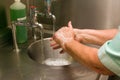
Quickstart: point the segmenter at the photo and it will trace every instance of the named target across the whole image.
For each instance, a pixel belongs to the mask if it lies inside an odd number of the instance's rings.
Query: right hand
[[[60,48],[64,49],[64,43],[69,42],[67,41],[72,41],[73,40],[75,35],[74,36],[74,31],[72,27],[71,21],[69,21],[68,24],[68,26],[63,27],[57,31],[55,33],[52,40],[51,39],[52,43],[51,41],[51,47],[52,45],[53,49],[57,49]],[[63,53],[64,51],[63,50],[59,53]]]
[[[75,37],[74,32],[72,26],[71,21],[67,24],[69,25],[61,28],[57,31],[55,33],[53,37],[53,40],[58,44],[64,49],[65,49],[64,45],[66,42],[70,42],[70,41],[74,40],[74,35]]]

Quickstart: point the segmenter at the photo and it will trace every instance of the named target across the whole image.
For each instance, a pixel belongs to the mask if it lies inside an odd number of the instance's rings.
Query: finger
[[[50,45],[53,49],[57,49],[61,48],[59,44],[55,43],[51,43]]]
[[[50,43],[56,43],[56,42],[52,37],[50,40]]]
[[[51,47],[59,45],[55,42],[56,41],[50,43],[50,45]]]
[[[50,41],[54,41],[52,37],[51,36]]]
[[[66,52],[62,49],[60,52],[60,54],[64,54],[62,53]]]
[[[50,45],[51,47],[59,44],[55,43],[50,43]]]
[[[54,34],[52,38],[55,43],[56,36],[54,35],[56,34]]]
[[[61,47],[59,46],[61,45],[57,44],[53,39],[50,44],[50,45],[53,49],[57,49]]]
[[[71,29],[73,29],[71,21],[68,22],[68,27]]]
[[[62,48],[58,45],[52,47],[53,49],[57,49]]]

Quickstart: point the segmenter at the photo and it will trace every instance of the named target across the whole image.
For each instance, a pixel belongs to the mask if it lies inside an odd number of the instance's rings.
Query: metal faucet
[[[51,5],[52,1],[50,0],[44,0],[45,7],[44,12],[39,12],[37,18],[38,16],[38,22],[42,23],[43,24],[52,25],[52,30],[53,28],[52,32],[53,30],[52,35],[54,33],[55,29],[56,19],[55,15],[51,13]],[[48,30],[44,29],[45,34],[46,33],[50,33],[51,34]]]
[[[44,0],[45,2],[45,13],[44,13],[37,11],[35,6],[31,6],[30,9],[30,14],[28,18],[27,16],[28,20],[26,21],[21,20],[13,21],[11,25],[12,25],[12,28],[13,40],[15,48],[15,51],[18,52],[20,51],[17,43],[16,36],[16,26],[32,26],[32,33],[34,40],[37,40],[38,39],[37,36],[35,29],[38,28],[39,30],[40,35],[38,35],[42,37],[38,37],[42,39],[40,40],[43,40],[43,36],[44,30],[43,25],[41,25],[45,23],[44,22],[39,22],[39,20],[42,20],[37,17],[40,16],[46,19],[50,19],[52,22],[53,28],[52,32],[53,30],[52,35],[54,33],[55,29],[56,18],[55,15],[54,16],[51,12],[51,2],[53,1],[49,0]],[[43,23],[41,24],[39,23]],[[47,24],[49,24],[48,22]]]
[[[55,28],[56,19],[55,14],[54,16],[51,12],[51,5],[52,1],[50,0],[44,0],[45,2],[46,7],[45,11],[46,9],[46,14],[48,18],[52,18],[53,28],[53,34],[55,30]]]
[[[37,16],[37,14],[40,12],[37,11],[35,6],[31,6],[30,9],[30,24],[32,27],[32,33],[34,40],[37,40],[37,35],[35,29],[38,28],[39,29],[39,33],[42,35],[40,35],[42,40],[43,35],[43,29],[44,29],[42,24],[38,23]]]

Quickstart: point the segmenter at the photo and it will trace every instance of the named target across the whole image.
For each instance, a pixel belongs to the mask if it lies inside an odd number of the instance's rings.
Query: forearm
[[[75,59],[79,62],[94,70],[98,72],[98,73],[107,74],[111,75],[113,73],[111,72],[104,67],[101,63],[98,58],[97,53],[98,50],[96,48],[92,48],[84,45],[74,40],[70,42],[64,44],[65,48],[66,53],[67,52]]]
[[[74,32],[70,21],[68,24],[68,27],[63,27],[56,32],[53,37],[53,38],[57,44],[60,44],[58,45],[64,49],[62,50],[64,50],[68,53],[75,59],[79,62],[82,63],[88,67],[100,73],[105,74],[109,74],[109,75],[113,73],[111,72],[106,68],[103,66],[98,57],[98,49],[96,48],[91,47],[81,44],[81,42],[87,43],[98,44],[105,42],[105,40],[107,40],[111,38],[115,35],[117,30],[103,31],[105,30],[101,31],[103,30],[98,31],[100,30],[91,30],[87,29],[78,31],[79,34],[80,32],[79,37],[82,37],[80,41],[80,43],[75,39],[76,35],[75,35],[77,31]],[[112,31],[112,35],[111,33],[110,31]],[[109,31],[109,35],[107,34]]]
[[[99,46],[100,45],[101,45],[106,42],[106,41],[111,39],[116,35],[117,31],[117,29],[110,29],[106,30],[93,30],[93,34],[92,32],[88,33],[90,32],[87,33],[90,34],[96,37],[98,39],[95,39],[99,41],[97,42],[98,41],[94,41],[98,43],[100,42]],[[86,32],[87,32],[87,31],[86,30]]]
[[[78,38],[81,38],[79,41],[83,43],[93,44],[97,45],[101,45],[108,40],[112,39],[116,34],[118,30],[116,29],[100,30],[88,29],[82,29],[84,30],[78,29],[74,29],[75,32]]]

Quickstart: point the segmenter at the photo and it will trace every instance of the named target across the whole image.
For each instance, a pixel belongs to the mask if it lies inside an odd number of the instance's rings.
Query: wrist
[[[77,40],[72,39],[67,41],[63,43],[62,44],[63,51],[64,49],[66,51],[68,46],[70,45],[68,44],[71,44],[75,41]]]

